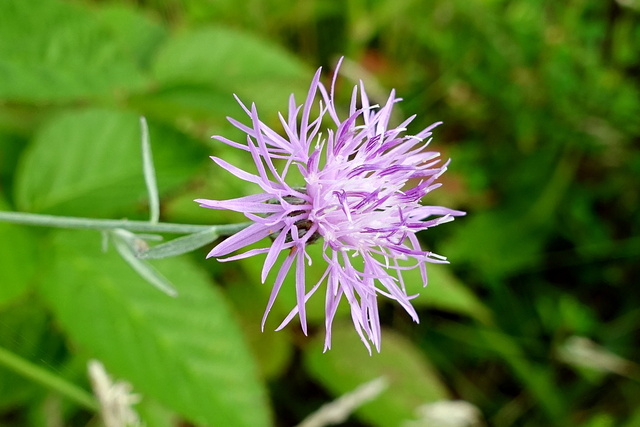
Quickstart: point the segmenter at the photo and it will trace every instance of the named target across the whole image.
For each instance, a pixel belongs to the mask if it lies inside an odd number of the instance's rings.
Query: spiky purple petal
[[[246,106],[236,97],[250,121],[249,126],[230,118],[232,124],[248,136],[244,144],[219,136],[212,137],[228,145],[246,151],[251,155],[257,174],[245,171],[217,157],[211,158],[221,167],[242,180],[258,185],[263,191],[255,195],[226,200],[196,199],[202,207],[242,212],[253,224],[223,241],[210,252],[208,256],[221,257],[270,237],[267,246],[229,257],[225,261],[266,254],[260,278],[264,282],[276,263],[280,253],[285,252],[286,257],[278,269],[262,322],[262,328],[288,273],[294,269],[296,304],[277,329],[281,329],[298,315],[303,332],[307,334],[306,302],[320,287],[325,286],[326,331],[325,350],[331,347],[331,328],[340,302],[344,297],[350,306],[353,325],[366,347],[380,350],[381,332],[378,309],[378,296],[396,300],[416,323],[419,317],[410,302],[416,295],[408,295],[401,272],[418,267],[424,286],[427,282],[426,263],[446,263],[446,258],[422,249],[416,236],[417,232],[452,220],[465,212],[438,206],[422,206],[420,200],[441,185],[435,181],[446,171],[448,163],[440,164],[439,153],[426,150],[432,131],[440,122],[431,125],[414,135],[404,135],[406,128],[414,119],[414,114],[396,127],[390,127],[393,107],[402,100],[392,91],[382,107],[371,105],[362,82],[354,88],[347,118],[340,119],[334,100],[337,71],[328,90],[320,81],[320,68],[314,75],[305,101],[298,106],[293,95],[289,98],[288,115],[278,115],[283,131],[282,136],[260,120],[255,105]],[[306,282],[305,262],[310,259],[305,247],[322,238],[322,260],[326,267],[320,279],[309,289]],[[292,168],[302,176],[303,181],[294,186],[286,179]],[[320,130],[327,118],[333,124],[330,128]],[[318,116],[311,117],[317,107]]]

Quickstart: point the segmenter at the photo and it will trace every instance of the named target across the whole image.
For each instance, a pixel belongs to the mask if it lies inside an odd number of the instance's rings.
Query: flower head
[[[262,191],[253,195],[227,200],[196,199],[202,207],[240,211],[254,223],[220,243],[209,253],[208,257],[222,257],[268,237],[266,246],[226,258],[232,260],[266,253],[261,277],[263,284],[281,252],[285,251],[286,257],[279,267],[263,319],[263,325],[287,274],[294,270],[297,304],[277,329],[284,327],[298,314],[303,332],[307,333],[305,303],[319,288],[324,287],[326,302],[326,329],[325,350],[330,348],[332,322],[340,301],[345,298],[349,304],[355,329],[370,352],[370,342],[379,352],[381,339],[377,300],[381,296],[396,300],[417,323],[418,317],[409,300],[416,296],[407,294],[402,276],[404,269],[419,268],[424,286],[427,282],[425,263],[445,263],[447,258],[422,250],[415,233],[451,220],[465,213],[443,207],[421,205],[421,198],[441,185],[435,181],[445,172],[448,162],[441,164],[439,153],[427,150],[432,129],[441,123],[435,123],[415,135],[403,135],[415,114],[396,127],[389,126],[393,106],[400,101],[392,90],[384,106],[371,105],[362,83],[354,87],[348,117],[341,119],[335,106],[334,97],[337,69],[329,90],[320,82],[321,68],[314,75],[305,103],[298,105],[290,96],[288,117],[279,116],[285,133],[279,134],[260,120],[254,103],[250,108],[238,101],[251,120],[250,126],[229,118],[232,124],[247,134],[246,145],[218,136],[212,138],[251,154],[258,174],[246,172],[217,157],[212,157],[214,162],[240,179],[256,184]],[[307,245],[322,244],[325,269],[318,283],[307,284],[304,264],[311,260],[307,252]],[[298,172],[302,182],[291,183],[286,179]],[[317,107],[319,114],[312,118],[312,109]]]

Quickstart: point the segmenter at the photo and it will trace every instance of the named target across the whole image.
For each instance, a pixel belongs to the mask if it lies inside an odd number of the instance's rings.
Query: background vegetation
[[[252,193],[252,189],[217,168],[206,156],[212,154],[241,163],[246,157],[209,139],[212,134],[241,138],[224,117],[243,117],[231,93],[257,105],[264,119],[275,126],[290,92],[303,96],[315,67],[324,66],[327,74],[341,54],[347,58],[339,88],[345,99],[359,77],[382,102],[392,87],[403,97],[402,115],[418,114],[413,132],[439,119],[446,123],[437,130],[433,147],[454,160],[439,189],[428,202],[468,210],[468,216],[424,234],[425,246],[450,258],[450,266],[431,268],[429,286],[416,301],[422,320],[417,326],[398,307],[385,303],[381,308],[384,325],[382,354],[369,356],[352,331],[346,310],[336,325],[333,350],[323,355],[323,298],[311,301],[312,334],[305,338],[294,323],[281,332],[271,332],[294,303],[290,294],[278,301],[263,335],[258,326],[271,286],[259,283],[259,262],[222,263],[203,260],[207,250],[154,263],[181,292],[175,300],[146,284],[112,249],[102,252],[99,232],[65,231],[0,224],[0,346],[59,377],[88,389],[86,361],[99,358],[114,376],[129,381],[144,400],[137,406],[148,426],[293,426],[316,408],[367,381],[385,374],[390,387],[346,422],[354,426],[397,426],[416,418],[419,405],[443,399],[463,399],[479,407],[488,426],[640,426],[639,341],[640,309],[640,191],[640,3],[635,0],[570,1],[510,0],[148,0],[128,1],[0,0],[0,209],[99,218],[147,219],[146,194],[141,169],[138,115],[148,118],[161,193],[162,221],[209,224],[243,221],[237,215],[198,208],[191,200],[198,197],[222,199]],[[0,367],[0,426],[97,425],[94,412],[11,369]]]

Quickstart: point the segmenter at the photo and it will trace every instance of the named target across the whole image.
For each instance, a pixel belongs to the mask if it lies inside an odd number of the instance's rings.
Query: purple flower
[[[345,298],[350,305],[353,324],[365,345],[371,352],[370,341],[379,352],[381,339],[377,300],[380,295],[397,301],[417,323],[419,317],[409,301],[416,296],[407,294],[401,271],[416,268],[420,269],[423,285],[427,283],[426,262],[446,263],[446,258],[422,249],[415,233],[452,220],[464,212],[437,206],[424,206],[419,203],[425,195],[441,185],[435,181],[445,172],[448,162],[441,164],[439,153],[426,150],[431,132],[439,123],[435,123],[415,135],[403,135],[415,114],[396,127],[389,126],[393,105],[400,101],[392,90],[385,106],[371,105],[362,83],[354,87],[348,117],[340,119],[333,99],[337,69],[329,91],[320,81],[320,68],[314,76],[305,103],[297,106],[294,96],[290,96],[288,117],[279,116],[284,130],[282,136],[260,120],[254,103],[250,108],[238,101],[251,120],[250,126],[229,118],[232,124],[247,134],[246,145],[218,136],[213,138],[231,146],[249,152],[255,164],[257,174],[246,172],[217,157],[212,157],[214,162],[240,179],[256,184],[262,191],[254,195],[227,200],[196,199],[201,207],[240,211],[254,223],[220,243],[207,256],[222,257],[266,238],[264,248],[250,250],[224,259],[228,261],[266,253],[261,279],[263,284],[281,252],[286,251],[286,257],[278,270],[272,292],[263,318],[262,327],[286,276],[294,268],[297,304],[277,329],[282,328],[298,314],[303,332],[307,333],[305,303],[321,286],[325,289],[326,307],[326,327],[325,350],[330,349],[332,322],[340,301]],[[311,243],[321,244],[326,269],[318,283],[306,284],[305,262],[312,263],[306,249]],[[297,173],[301,182],[288,182],[287,177]]]

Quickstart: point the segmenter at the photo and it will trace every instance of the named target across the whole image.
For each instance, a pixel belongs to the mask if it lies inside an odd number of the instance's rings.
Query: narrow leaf
[[[160,259],[180,255],[197,249],[211,243],[219,237],[219,233],[217,227],[213,227],[210,229],[206,230],[174,239],[162,244],[151,247],[151,248],[140,253],[138,257],[142,259]]]
[[[169,296],[177,297],[177,292],[171,283],[165,277],[149,264],[138,258],[139,250],[135,248],[140,246],[138,242],[145,243],[136,239],[133,234],[121,229],[116,229],[111,233],[114,238],[113,241],[118,252],[127,263],[143,278],[152,285]]]

